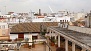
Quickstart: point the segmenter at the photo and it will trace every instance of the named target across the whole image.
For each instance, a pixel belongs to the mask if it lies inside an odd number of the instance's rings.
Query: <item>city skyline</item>
[[[70,11],[79,12],[83,11],[84,10],[86,12],[90,11],[91,6],[89,6],[91,2],[90,0],[0,0],[0,9],[2,13],[5,13],[10,11],[17,12],[30,12],[32,10],[34,12],[38,12],[38,9],[41,9],[43,14],[44,12],[47,13],[51,13],[51,11],[48,6],[50,6],[52,8],[53,12],[57,12],[61,10],[66,10],[66,9]]]

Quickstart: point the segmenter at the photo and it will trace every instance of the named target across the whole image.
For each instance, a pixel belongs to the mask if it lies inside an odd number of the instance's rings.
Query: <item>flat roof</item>
[[[88,45],[91,49],[91,34],[88,34],[75,31],[63,28],[57,27],[48,27],[62,34],[67,36],[68,37],[72,38],[70,39],[74,39],[74,40],[86,45],[87,47]]]

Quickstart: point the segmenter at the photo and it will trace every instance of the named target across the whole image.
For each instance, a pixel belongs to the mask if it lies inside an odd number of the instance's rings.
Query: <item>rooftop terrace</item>
[[[80,42],[77,44],[81,43],[80,46],[88,47],[91,48],[91,34],[84,33],[76,31],[63,28],[57,27],[48,27],[53,30],[54,30],[54,31],[59,33],[60,35],[65,36],[65,38],[69,37],[70,38],[69,41],[70,41]],[[71,40],[71,39],[72,39],[73,40]]]

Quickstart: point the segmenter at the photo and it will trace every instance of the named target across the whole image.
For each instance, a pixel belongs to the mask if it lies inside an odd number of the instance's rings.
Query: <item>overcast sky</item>
[[[56,12],[60,10],[65,10],[66,9],[70,11],[80,12],[80,11],[84,10],[85,12],[89,12],[91,9],[91,5],[90,7],[91,3],[91,0],[0,0],[0,9],[2,13],[5,13],[5,5],[6,7],[6,12],[12,11],[17,12],[29,12],[31,10],[34,12],[38,12],[38,9],[41,9],[43,13],[45,12],[49,12],[50,14],[51,10],[49,9],[49,5],[51,7],[54,12]]]

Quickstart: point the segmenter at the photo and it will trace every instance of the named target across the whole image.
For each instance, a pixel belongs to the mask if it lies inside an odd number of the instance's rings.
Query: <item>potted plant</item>
[[[25,43],[24,47],[27,48],[28,48],[29,44],[27,43],[29,40],[29,38],[25,38],[26,45]]]
[[[25,39],[26,44],[29,40],[29,38],[25,38]]]
[[[32,48],[35,48],[35,46],[34,42],[35,38],[33,38]]]
[[[51,46],[54,46],[55,45],[55,41],[54,37],[51,37],[50,42],[51,40]]]
[[[55,47],[58,47],[57,40],[55,40]]]

